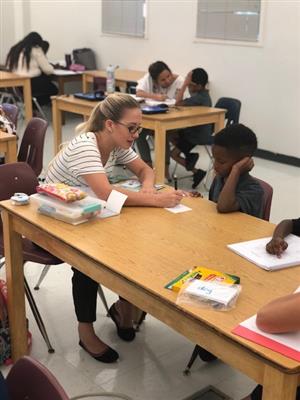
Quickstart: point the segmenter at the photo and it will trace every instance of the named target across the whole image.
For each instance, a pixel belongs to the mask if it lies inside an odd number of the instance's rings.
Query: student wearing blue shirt
[[[192,153],[191,150],[197,145],[209,144],[212,140],[212,125],[210,124],[181,129],[177,135],[173,137],[172,141],[175,146],[171,153],[171,157],[177,162],[188,170],[193,172],[193,183],[192,188],[196,188],[204,177],[207,172],[203,170],[194,168],[199,157],[199,153]],[[189,72],[183,84],[176,97],[176,105],[183,106],[207,106],[211,108],[212,104],[209,92],[206,87],[208,83],[208,74],[203,68],[196,68]],[[184,99],[184,95],[187,89],[189,90],[190,97]],[[181,153],[185,155],[181,158]]]

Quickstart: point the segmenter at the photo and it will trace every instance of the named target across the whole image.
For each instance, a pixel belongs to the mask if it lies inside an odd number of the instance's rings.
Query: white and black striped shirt
[[[115,148],[110,154],[107,162],[105,166],[103,166],[100,152],[98,148],[96,137],[92,131],[87,133],[83,133],[75,137],[55,158],[51,163],[48,168],[45,181],[47,183],[54,183],[59,182],[67,184],[71,186],[87,186],[83,176],[87,174],[100,173],[105,173],[110,177],[114,166],[118,164],[127,164],[139,157],[132,148],[128,149]]]

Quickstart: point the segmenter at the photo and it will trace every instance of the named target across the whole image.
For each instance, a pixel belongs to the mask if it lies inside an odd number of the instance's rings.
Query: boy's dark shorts
[[[253,391],[250,396],[251,398],[251,400],[261,400],[262,398],[262,386],[260,385],[258,385]],[[295,400],[300,400],[300,387],[298,387]]]

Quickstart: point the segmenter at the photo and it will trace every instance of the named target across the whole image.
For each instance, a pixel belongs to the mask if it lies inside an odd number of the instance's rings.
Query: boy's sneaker
[[[194,168],[198,160],[199,156],[199,154],[197,153],[190,153],[186,155],[185,164],[186,168],[188,171],[192,171]]]
[[[192,188],[195,189],[203,179],[205,177],[206,173],[207,172],[201,169],[199,169],[194,173],[193,177],[193,181]]]

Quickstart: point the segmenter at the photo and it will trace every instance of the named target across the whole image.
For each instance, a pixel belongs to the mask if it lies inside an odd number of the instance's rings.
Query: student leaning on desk
[[[50,75],[54,73],[54,69],[47,59],[46,54],[49,47],[49,43],[43,40],[41,36],[36,32],[31,32],[9,50],[6,61],[6,66],[9,70],[18,74],[27,76],[31,78],[32,97],[36,97],[41,106],[50,102],[50,97],[58,93],[57,87],[52,83]]]
[[[139,158],[132,148],[133,143],[137,138],[141,130],[141,120],[142,116],[139,105],[130,95],[116,93],[109,96],[95,107],[88,121],[79,127],[81,133],[72,140],[55,158],[50,164],[46,176],[46,182],[61,182],[73,186],[90,187],[100,199],[106,200],[114,187],[109,182],[108,178],[115,164],[125,164],[139,179],[142,185],[141,192],[134,192],[118,187],[114,188],[128,196],[125,205],[130,206],[172,207],[178,205],[185,193],[178,190],[163,192],[157,192],[154,188],[154,172],[148,165]],[[72,279],[75,310],[78,321],[79,343],[89,354],[97,360],[108,363],[116,361],[120,355],[98,338],[93,327],[93,323],[96,319],[96,304],[98,283],[74,269],[74,274]],[[132,318],[132,305],[125,300],[120,298],[110,309],[110,315],[117,327],[117,331],[120,338],[126,341],[132,341],[135,336]]]
[[[149,66],[147,74],[138,81],[136,88],[136,96],[151,99],[163,102],[168,99],[175,99],[178,91],[181,87],[184,81],[182,77],[173,73],[167,64],[162,61],[156,61]],[[154,132],[148,129],[143,129],[140,136],[137,141],[137,145],[142,158],[148,165],[152,166],[151,154],[149,144],[146,137]],[[170,155],[170,148],[168,139],[166,137],[166,165],[165,169],[166,173],[166,178],[170,181],[169,173]]]

